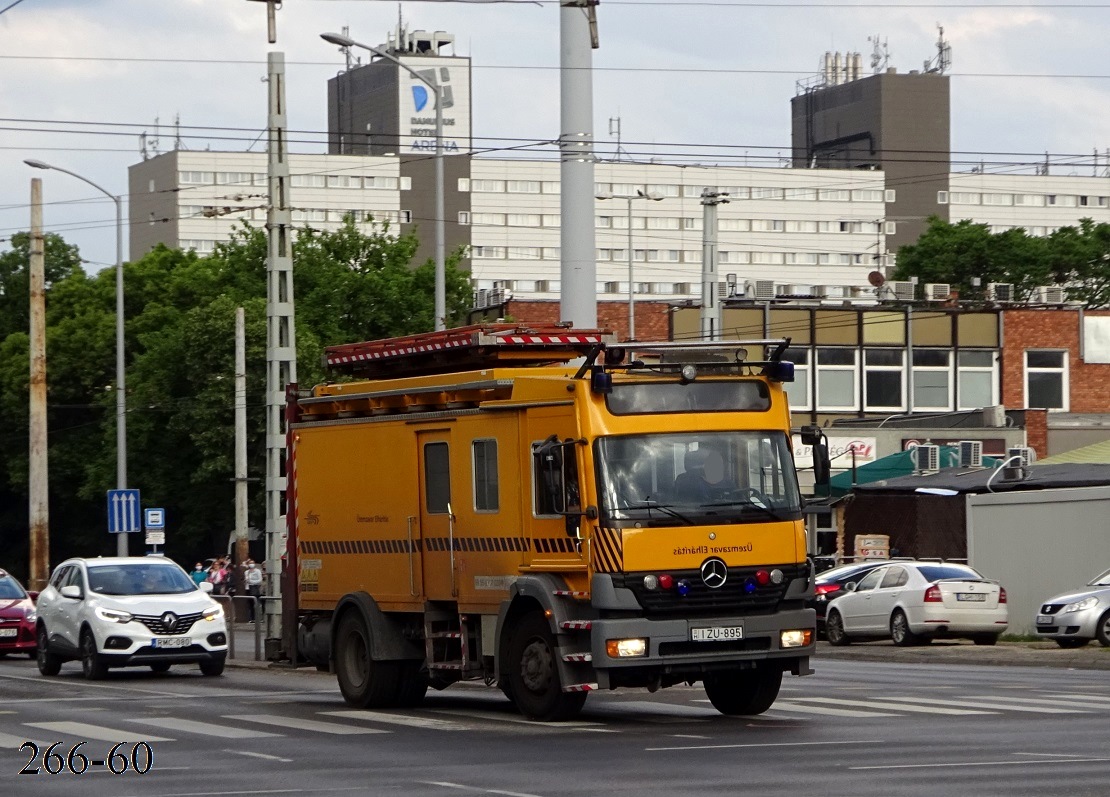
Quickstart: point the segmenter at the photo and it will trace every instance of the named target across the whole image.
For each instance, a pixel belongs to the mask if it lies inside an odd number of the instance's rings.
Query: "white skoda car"
[[[65,661],[80,660],[86,679],[101,679],[111,667],[148,666],[155,672],[163,672],[176,664],[198,664],[203,675],[216,676],[223,672],[227,651],[227,628],[222,607],[208,594],[212,587],[205,583],[199,588],[178,564],[159,556],[70,559],[57,566],[47,587],[38,595],[36,632],[38,669],[44,676],[56,675]]]
[[[829,603],[826,619],[826,636],[831,645],[845,645],[856,640],[891,638],[896,645],[905,646],[926,643],[936,638],[969,638],[979,645],[993,645],[1008,626],[1008,609],[1006,592],[999,583],[985,578],[967,565],[920,561],[907,562],[893,561],[888,565],[872,570],[855,583],[846,584],[846,593]]]

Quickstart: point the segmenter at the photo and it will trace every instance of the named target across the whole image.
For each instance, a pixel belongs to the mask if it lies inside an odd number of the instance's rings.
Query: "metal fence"
[[[228,632],[228,658],[233,659],[237,658],[236,646],[237,628],[245,623],[236,622],[236,604],[246,607],[245,613],[254,617],[255,621],[250,627],[253,632],[254,650],[254,661],[263,661],[263,636],[265,628],[266,609],[268,603],[280,602],[280,597],[257,597],[249,595],[223,595],[211,593],[211,597],[224,606]]]

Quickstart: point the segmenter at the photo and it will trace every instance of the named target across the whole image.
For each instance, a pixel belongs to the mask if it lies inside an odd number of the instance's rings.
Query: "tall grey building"
[[[454,35],[441,31],[411,31],[401,24],[378,49],[399,59],[419,77],[390,60],[358,50],[372,58],[366,65],[352,62],[353,51],[347,52],[348,66],[328,81],[328,153],[333,155],[376,156],[398,156],[401,176],[420,186],[432,187],[436,146],[436,93],[429,89],[425,81],[437,87],[442,108],[444,167],[445,232],[448,252],[468,243],[466,231],[460,229],[456,219],[470,211],[469,195],[458,191],[459,181],[470,177],[471,129],[471,59],[446,53],[454,50]],[[406,233],[418,228],[422,244],[417,253],[417,262],[433,257],[430,231],[434,223],[434,192],[426,190],[412,192],[409,221],[402,219],[401,231]]]
[[[882,73],[861,77],[859,54],[846,54],[842,67],[839,52],[833,61],[827,53],[824,72],[814,81],[799,85],[799,92],[791,101],[792,129],[792,163],[795,168],[873,169],[885,172],[886,201],[883,219],[889,253],[895,253],[899,247],[915,242],[923,231],[930,214],[948,220],[948,206],[940,202],[949,191],[950,155],[950,78],[937,72],[912,72],[900,75],[892,68]],[[888,264],[880,260],[876,266]]]

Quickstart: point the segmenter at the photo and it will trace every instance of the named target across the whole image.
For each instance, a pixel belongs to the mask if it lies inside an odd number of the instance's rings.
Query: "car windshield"
[[[145,563],[134,564],[120,564],[93,566],[88,567],[89,589],[94,592],[111,595],[133,595],[176,594],[194,591],[198,588],[191,578],[176,566]]]
[[[602,520],[619,526],[626,522],[650,526],[710,525],[800,519],[801,513],[800,497],[787,436],[782,431],[734,431],[726,432],[661,434],[603,437],[595,443]]]
[[[0,599],[11,600],[23,599],[28,596],[17,581],[10,577],[0,577]]]
[[[817,582],[837,581],[847,576],[858,576],[860,577],[876,567],[886,564],[886,561],[869,565],[861,565],[857,564],[843,565],[820,573],[817,577]]]
[[[930,582],[947,579],[960,579],[981,580],[982,576],[969,567],[954,565],[923,565],[918,568],[923,577]]]
[[[1110,570],[1107,571],[1098,576],[1089,583],[1089,586],[1110,586]]]

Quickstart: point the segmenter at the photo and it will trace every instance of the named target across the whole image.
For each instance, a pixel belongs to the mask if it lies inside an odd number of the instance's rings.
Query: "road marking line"
[[[993,700],[1026,704],[1046,704],[1050,706],[1058,706],[1070,710],[1077,706],[1081,707],[1077,713],[1088,713],[1081,709],[1102,709],[1102,705],[1093,705],[1088,701],[1081,698],[1034,698],[1001,696],[997,697],[985,696],[977,696],[970,699]]]
[[[838,709],[819,706],[809,706],[797,704],[787,701],[777,700],[767,713],[772,714],[778,711],[844,717],[868,718],[877,717],[893,717],[899,715],[872,711],[860,711],[845,709]]]
[[[647,752],[724,749],[757,748],[799,747],[833,745],[861,745],[880,744],[883,740],[839,740],[835,741],[794,742],[774,743],[747,743],[712,745],[661,747],[653,747],[643,748]]]
[[[1012,705],[1001,702],[1010,698],[966,699],[961,698],[957,699],[944,700],[921,697],[923,698],[914,698],[917,702],[934,705],[980,708],[990,709],[997,711],[1011,711],[1033,713],[1056,714],[1085,713],[1072,709],[1064,709],[1022,705]],[[884,700],[878,696],[877,700]]]
[[[14,736],[3,733],[0,733],[0,748],[16,750],[23,744],[27,742],[33,743],[41,747],[49,743],[40,740]]]
[[[1065,764],[1103,762],[1110,761],[1110,758],[1069,759],[1065,760],[1045,758],[1041,760],[1016,762],[1012,760],[998,761],[968,762],[957,762],[918,764],[880,765],[847,767],[851,770],[880,770],[926,768],[965,767],[990,766],[1006,766],[1036,764]]]
[[[249,738],[276,737],[280,734],[256,730],[236,728],[209,723],[172,717],[160,717],[156,718],[132,718],[128,721],[161,728],[171,731],[176,731],[228,738]]]
[[[225,752],[258,758],[286,763],[290,763],[294,760],[277,756],[255,752],[227,749]]]
[[[467,727],[458,723],[431,718],[409,715],[402,715],[370,710],[339,710],[318,712],[321,715],[398,725],[402,726],[445,731],[465,731]]]
[[[492,794],[503,795],[506,797],[540,797],[539,795],[528,793],[524,793],[493,789],[489,789],[448,782],[436,782],[422,781],[423,785],[430,785],[469,791],[484,794]]]
[[[268,715],[224,715],[224,719],[230,719],[276,726],[288,729],[293,728],[301,730],[341,735],[392,733],[390,731],[379,729],[360,727],[296,718]]]
[[[555,732],[576,731],[602,733],[617,733],[619,730],[601,727],[603,723],[588,721],[571,721],[545,724],[530,720],[522,716],[462,709],[429,709],[433,713],[457,716],[480,721],[500,722],[527,726],[539,732]]]
[[[66,735],[98,740],[124,743],[137,742],[171,742],[175,739],[148,735],[137,735],[131,730],[120,730],[87,723],[71,721],[24,723],[29,726],[52,731]]]
[[[277,789],[266,788],[262,789],[236,790],[164,793],[158,797],[230,797],[236,795],[301,794],[305,793],[305,788],[285,789]],[[349,787],[313,787],[310,793],[317,794],[336,792],[362,791],[367,788],[362,785]],[[140,793],[135,795],[122,795],[119,797],[150,797],[149,793]]]
[[[702,735],[688,734],[672,734],[671,736],[674,738],[702,739],[706,739],[710,737]]]
[[[911,713],[920,713],[950,715],[954,716],[967,715],[987,715],[999,713],[982,710],[960,709],[930,706],[923,706],[908,702],[899,702],[892,699],[888,702],[816,697],[799,698],[797,699],[806,702],[827,703],[838,705],[857,706],[867,708],[888,708]]]

